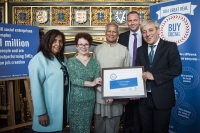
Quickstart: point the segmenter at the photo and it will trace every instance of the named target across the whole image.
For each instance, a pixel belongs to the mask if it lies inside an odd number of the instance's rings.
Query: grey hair
[[[149,19],[147,20],[143,20],[140,26],[141,30],[142,30],[143,27],[147,25],[152,24],[154,25],[156,29],[159,29],[160,28],[160,24],[155,20]]]
[[[112,22],[108,22],[110,23],[107,23],[105,27],[105,31],[107,31],[108,26],[111,25],[115,25],[117,28],[117,32],[119,35],[119,27],[116,23]]]

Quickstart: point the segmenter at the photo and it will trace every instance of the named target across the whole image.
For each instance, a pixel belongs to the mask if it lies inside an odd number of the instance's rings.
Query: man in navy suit
[[[176,43],[166,41],[162,40],[159,36],[160,29],[159,28],[160,26],[158,22],[154,20],[144,20],[141,25],[141,29],[142,35],[144,39],[148,44],[140,47],[137,49],[136,66],[144,66],[145,71],[143,74],[143,78],[146,82],[147,90],[147,98],[141,98],[139,102],[139,111],[141,119],[142,125],[143,133],[168,133],[169,127],[170,117],[172,108],[175,104],[175,99],[173,79],[181,74],[182,70],[182,65],[178,49]]]
[[[130,30],[119,35],[118,43],[119,43],[125,46],[129,49],[130,58],[132,66],[135,66],[133,62],[134,60],[134,55],[136,59],[136,57],[133,51],[134,51],[134,42],[135,36],[132,34],[136,34],[137,42],[137,48],[141,46],[143,45],[141,44],[145,44],[145,42],[142,38],[142,35],[140,29],[140,18],[138,12],[134,11],[132,11],[127,14],[127,24]],[[138,108],[138,99],[130,99],[130,100],[125,106],[124,118],[123,121],[124,121],[123,130],[124,133],[141,133],[142,131],[142,126],[140,120]],[[133,126],[133,131],[132,129]]]

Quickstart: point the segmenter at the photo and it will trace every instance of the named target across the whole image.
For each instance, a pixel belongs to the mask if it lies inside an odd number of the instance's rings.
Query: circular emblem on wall
[[[187,40],[190,35],[191,31],[191,25],[189,20],[188,19],[188,18],[183,15],[179,14],[173,14],[167,17],[161,22],[160,29],[160,36],[163,40],[167,40],[169,41],[176,42],[178,46],[179,45],[183,43]]]
[[[113,81],[114,80],[117,78],[117,75],[113,73],[113,74],[110,75],[110,77]]]

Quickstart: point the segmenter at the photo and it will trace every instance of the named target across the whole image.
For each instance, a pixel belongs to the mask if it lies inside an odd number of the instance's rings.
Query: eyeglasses
[[[87,44],[78,44],[79,47],[85,47],[87,48],[91,45]]]

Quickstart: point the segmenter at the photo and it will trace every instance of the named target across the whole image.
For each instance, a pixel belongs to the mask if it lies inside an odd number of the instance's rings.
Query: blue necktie
[[[133,55],[132,66],[135,66],[135,63],[137,51],[137,34],[135,33],[133,34],[134,36],[133,49]]]
[[[154,56],[154,47],[157,45],[153,45],[149,46],[151,48],[151,50],[148,56],[149,58],[150,67],[152,67],[153,60]]]
[[[154,47],[157,45],[153,45],[149,46],[151,49],[149,55],[148,54],[150,66],[151,68],[152,66],[154,55]],[[148,83],[147,86],[147,91],[150,92],[151,88],[150,83]]]

